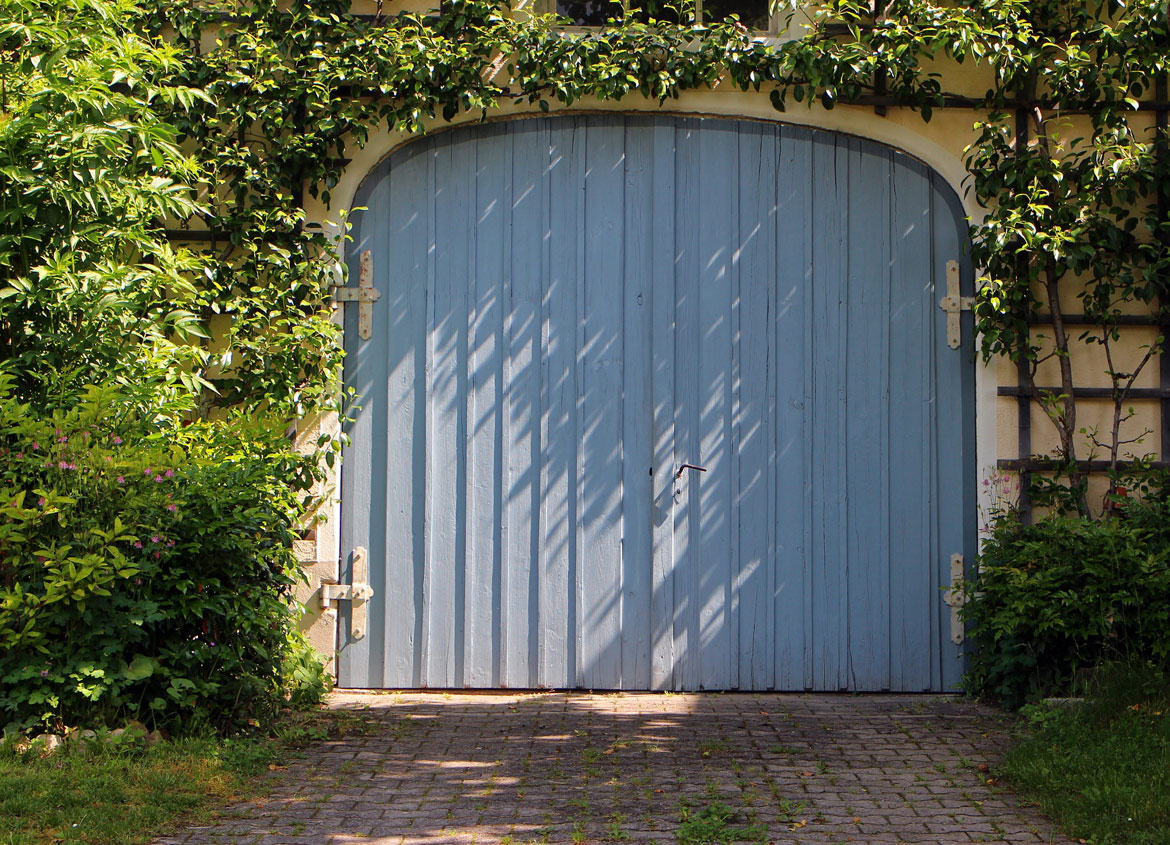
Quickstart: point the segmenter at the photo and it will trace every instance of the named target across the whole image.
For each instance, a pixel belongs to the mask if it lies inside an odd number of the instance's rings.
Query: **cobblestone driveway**
[[[319,744],[275,776],[273,793],[264,801],[236,808],[217,826],[190,830],[161,842],[337,843],[462,843],[675,842],[688,834],[773,843],[1037,841],[1064,842],[1047,823],[986,781],[1005,738],[1003,724],[994,712],[951,697],[736,694],[679,695],[645,694],[345,694],[333,696],[333,707],[365,710],[385,727],[372,734]]]

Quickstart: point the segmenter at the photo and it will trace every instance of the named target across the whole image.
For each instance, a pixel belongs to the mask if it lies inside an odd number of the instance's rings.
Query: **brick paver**
[[[738,828],[740,839],[778,843],[868,843],[1063,842],[1050,825],[993,784],[981,763],[993,766],[1006,740],[1006,721],[996,712],[954,697],[739,694],[340,694],[333,695],[332,707],[362,710],[380,722],[374,734],[321,743],[274,775],[273,790],[266,800],[236,807],[215,826],[190,829],[161,843],[372,843],[402,845],[449,843],[676,842],[679,834],[706,824],[717,833]]]

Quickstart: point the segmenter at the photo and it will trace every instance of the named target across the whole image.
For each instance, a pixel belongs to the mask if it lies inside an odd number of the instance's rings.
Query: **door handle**
[[[684,463],[680,467],[675,476],[676,480],[681,478],[685,470],[689,469],[701,472],[707,472],[706,468],[691,464]]]

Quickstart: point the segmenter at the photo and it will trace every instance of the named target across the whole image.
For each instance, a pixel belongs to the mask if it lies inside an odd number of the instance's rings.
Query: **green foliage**
[[[1170,685],[1165,674],[1147,665],[1111,667],[1094,677],[1087,690],[1091,697],[1090,704],[1054,708],[1039,704],[1028,709],[1033,728],[1025,739],[1009,751],[996,771],[1024,796],[1034,802],[1072,836],[1084,841],[1125,845],[1152,845],[1170,840]]]
[[[746,842],[765,842],[768,838],[768,831],[764,825],[743,823],[748,821],[742,813],[738,813],[727,805],[719,801],[712,801],[695,810],[684,806],[676,833],[677,840],[684,845],[709,845],[713,843]]]
[[[202,723],[223,730],[269,719],[286,698],[286,680],[295,683],[298,702],[319,698],[324,686],[296,645],[287,592],[299,572],[290,548],[302,509],[301,493],[315,478],[314,464],[290,453],[282,435],[261,421],[242,418],[187,424],[116,418],[126,401],[111,391],[90,391],[75,409],[40,418],[6,389],[0,392],[0,569],[0,721],[44,726],[119,724],[132,717],[149,724],[188,730]]]
[[[965,683],[971,691],[990,695],[1014,707],[1042,696],[1068,694],[1083,672],[1113,662],[1147,662],[1166,667],[1170,657],[1170,505],[1162,499],[1127,504],[1120,517],[1104,522],[1052,515],[1028,527],[1008,513],[997,521],[980,554],[977,579],[967,585],[967,603],[962,611],[978,644]]]

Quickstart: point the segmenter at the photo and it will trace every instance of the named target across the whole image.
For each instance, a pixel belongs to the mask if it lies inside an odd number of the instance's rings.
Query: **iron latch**
[[[948,346],[953,349],[959,348],[962,342],[961,325],[961,312],[973,309],[974,297],[961,297],[959,263],[955,260],[948,260],[946,267],[946,279],[947,295],[940,300],[939,307],[947,313],[947,338]]]
[[[950,566],[951,587],[943,592],[943,600],[951,609],[951,641],[957,645],[963,643],[965,636],[965,630],[963,621],[960,616],[960,610],[966,602],[967,595],[964,589],[964,555],[957,553],[951,555]]]
[[[323,612],[330,614],[336,613],[337,601],[347,600],[351,602],[350,627],[350,638],[354,640],[364,638],[367,618],[367,604],[374,595],[374,590],[367,580],[367,553],[364,547],[357,547],[352,554],[352,583],[346,584],[323,582],[320,589],[320,602]]]

